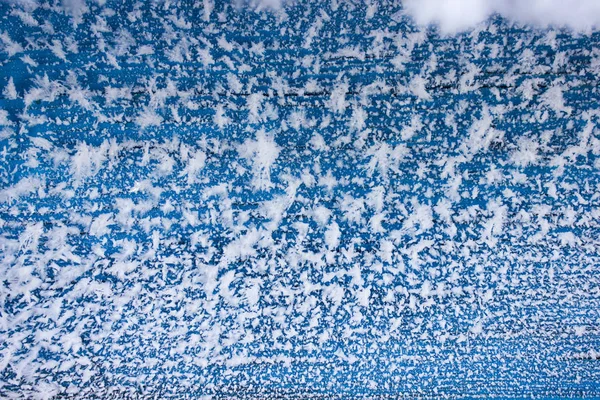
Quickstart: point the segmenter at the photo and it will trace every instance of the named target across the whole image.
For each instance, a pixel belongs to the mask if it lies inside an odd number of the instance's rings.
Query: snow
[[[136,119],[136,122],[138,126],[143,129],[148,127],[160,125],[163,119],[159,114],[157,114],[155,110],[147,109],[142,111]]]
[[[340,242],[341,233],[338,225],[336,222],[332,222],[325,233],[325,242],[329,249],[332,250],[336,249],[339,246]]]
[[[19,53],[23,52],[23,47],[18,43],[12,40],[7,32],[0,33],[0,40],[2,45],[2,49],[7,55],[10,58],[14,56]]]
[[[418,24],[438,24],[443,33],[454,33],[467,30],[483,22],[495,13],[516,22],[541,27],[552,26],[564,26],[577,31],[587,31],[600,25],[600,3],[594,0],[538,0],[524,1],[502,0],[406,0],[404,3],[407,13],[413,17]]]
[[[101,146],[97,148],[86,144],[87,143],[79,142],[76,148],[76,152],[71,159],[70,168],[72,175],[77,179],[87,178],[94,175],[99,171],[106,159],[108,147],[108,143],[104,142]]]
[[[258,190],[264,190],[272,187],[271,178],[271,169],[278,157],[280,152],[280,148],[274,140],[272,134],[268,134],[263,129],[256,132],[255,140],[248,139],[238,146],[238,152],[252,167],[253,181],[253,186]]]
[[[17,97],[16,86],[15,88],[14,82],[12,77],[10,77],[6,86],[3,92],[4,96],[9,100],[15,100]]]
[[[332,111],[336,113],[344,113],[347,107],[346,95],[348,91],[349,87],[347,82],[343,81],[336,85],[336,86],[331,93],[329,101],[329,105]]]
[[[8,398],[61,398],[416,397],[598,397],[600,377],[593,361],[598,353],[600,187],[599,41],[596,4],[585,1],[426,0],[418,1],[247,1],[143,2],[18,0],[0,3],[0,394]]]

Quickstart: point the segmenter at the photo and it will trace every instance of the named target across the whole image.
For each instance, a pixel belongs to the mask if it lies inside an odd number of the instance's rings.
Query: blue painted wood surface
[[[447,38],[413,25],[396,2],[380,2],[372,17],[365,3],[300,2],[275,11],[226,2],[104,2],[73,3],[0,3],[0,125],[0,397],[7,398],[194,398],[202,395],[231,398],[484,397],[600,398],[600,330],[598,77],[600,73],[599,35],[519,27],[497,18],[474,31]]]

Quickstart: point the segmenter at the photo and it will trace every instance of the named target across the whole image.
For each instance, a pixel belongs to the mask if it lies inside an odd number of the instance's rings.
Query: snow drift
[[[408,14],[420,25],[437,24],[443,33],[454,33],[468,29],[484,21],[492,15],[497,14],[516,22],[542,27],[551,26],[567,27],[577,31],[588,31],[600,25],[600,1],[595,0],[459,0],[405,0],[404,5]]]

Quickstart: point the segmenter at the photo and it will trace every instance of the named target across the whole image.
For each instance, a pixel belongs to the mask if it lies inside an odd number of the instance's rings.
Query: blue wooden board
[[[0,2],[0,388],[1,398],[383,398],[495,397],[504,398],[600,398],[600,153],[599,114],[600,34],[538,29],[516,25],[497,17],[469,32],[443,37],[434,29],[414,26],[397,1],[380,1],[374,10],[361,2],[302,1],[273,10],[236,2],[109,2]]]

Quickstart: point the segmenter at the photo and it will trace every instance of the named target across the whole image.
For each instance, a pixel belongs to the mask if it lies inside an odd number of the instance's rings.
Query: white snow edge
[[[467,30],[486,20],[494,14],[498,14],[512,21],[529,25],[540,27],[554,26],[559,27],[566,27],[579,32],[588,32],[600,25],[600,0],[595,0],[404,0],[403,4],[408,15],[412,17],[418,25],[438,25],[443,33],[451,34]]]

